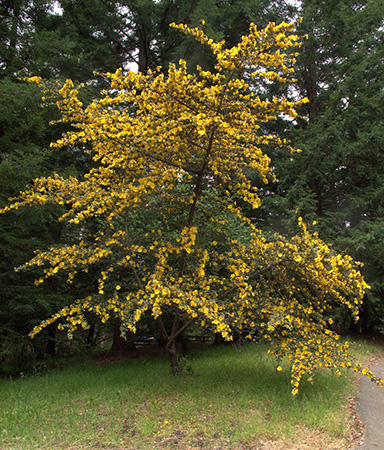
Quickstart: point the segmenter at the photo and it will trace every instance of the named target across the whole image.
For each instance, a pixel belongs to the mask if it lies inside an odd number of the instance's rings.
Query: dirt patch
[[[349,413],[349,419],[346,425],[345,433],[345,437],[351,448],[353,448],[358,445],[360,445],[363,439],[365,430],[364,424],[360,417],[357,409],[358,399],[357,397],[349,397],[347,406]]]

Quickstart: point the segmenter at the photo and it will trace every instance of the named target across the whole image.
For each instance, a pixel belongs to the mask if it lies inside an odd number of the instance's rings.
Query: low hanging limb
[[[275,263],[261,269],[249,275],[248,280],[251,280],[266,272],[274,267],[278,266],[284,262],[288,261],[286,258]],[[220,301],[222,300],[232,293],[238,289],[238,286],[233,286],[233,287],[229,289],[218,297],[217,300]]]

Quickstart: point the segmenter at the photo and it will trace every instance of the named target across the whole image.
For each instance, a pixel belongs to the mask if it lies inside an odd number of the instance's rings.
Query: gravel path
[[[355,448],[355,450],[384,450],[384,387],[379,387],[365,377],[362,377],[360,384],[360,393],[357,408],[360,416],[365,426],[365,435],[363,443]],[[371,368],[372,372],[384,380],[384,357],[380,357]]]

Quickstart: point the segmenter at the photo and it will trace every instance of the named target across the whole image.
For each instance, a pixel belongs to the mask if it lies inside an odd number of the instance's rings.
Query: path
[[[384,388],[378,386],[363,376],[360,383],[360,393],[357,408],[360,416],[365,426],[365,435],[363,443],[355,448],[355,450],[384,450]],[[384,357],[380,357],[371,368],[372,372],[377,376],[384,379]]]

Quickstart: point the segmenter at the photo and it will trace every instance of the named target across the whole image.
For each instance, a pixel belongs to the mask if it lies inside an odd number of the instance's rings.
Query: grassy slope
[[[345,436],[351,431],[347,397],[356,394],[356,377],[350,372],[338,377],[326,371],[316,374],[313,384],[303,383],[299,395],[294,397],[290,394],[289,369],[285,366],[282,372],[276,372],[276,361],[267,354],[267,347],[263,345],[251,345],[239,351],[232,347],[207,348],[191,357],[194,373],[172,378],[169,373],[168,360],[164,357],[128,359],[104,366],[88,361],[41,376],[23,378],[12,381],[0,380],[0,446],[1,450],[64,449],[68,450],[99,449],[199,449],[203,450],[226,449],[242,450],[253,449],[347,449]],[[356,350],[360,360],[367,359],[379,350],[376,346],[359,343]]]

